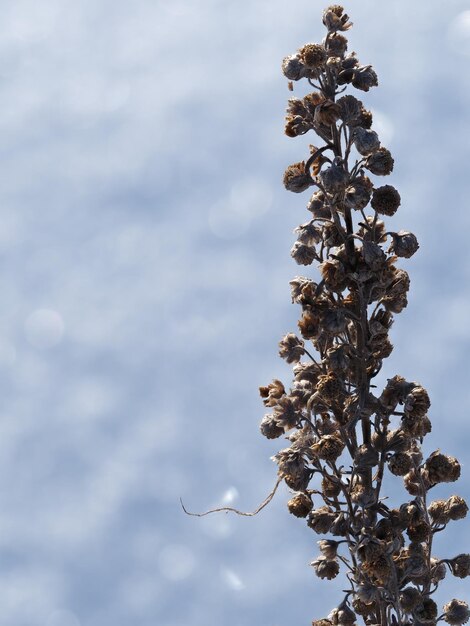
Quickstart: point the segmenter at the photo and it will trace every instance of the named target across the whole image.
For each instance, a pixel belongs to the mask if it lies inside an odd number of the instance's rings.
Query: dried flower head
[[[425,472],[430,484],[434,485],[438,483],[447,482],[455,482],[460,476],[460,465],[456,458],[451,456],[445,455],[435,450],[426,461],[424,467]]]
[[[352,77],[352,85],[358,89],[367,92],[372,87],[378,85],[378,79],[377,75],[372,66],[368,65],[356,68],[355,67]]]
[[[392,185],[385,185],[375,189],[372,196],[371,205],[378,213],[390,216],[394,215],[401,203],[401,197],[397,190]]]
[[[299,51],[299,56],[301,61],[307,68],[316,70],[324,68],[326,63],[327,57],[327,52],[324,46],[320,44],[313,43],[304,45]]]
[[[305,162],[303,161],[289,166],[285,171],[283,180],[286,190],[298,193],[303,192],[313,184],[313,181],[309,173],[305,168]]]
[[[445,503],[445,515],[449,517],[449,519],[456,521],[465,518],[467,514],[468,510],[468,506],[463,498],[456,495],[452,495]]]
[[[282,70],[286,78],[292,81],[298,81],[306,75],[306,69],[300,58],[300,55],[294,54],[295,55],[288,56],[283,59],[282,66]]]
[[[352,609],[344,602],[336,608],[332,610],[328,617],[330,619],[334,626],[351,626],[355,623],[356,615]]]
[[[393,171],[394,161],[389,150],[383,147],[380,147],[366,159],[365,167],[371,172],[376,175],[384,176],[388,175]]]
[[[314,260],[318,258],[315,247],[301,242],[302,241],[296,241],[293,246],[291,250],[291,255],[294,260],[300,265],[308,266],[312,264]]]
[[[305,518],[309,514],[313,507],[313,503],[311,498],[307,493],[300,492],[288,501],[288,508],[290,513],[297,517],[301,518]]]
[[[334,578],[338,575],[339,571],[339,563],[335,560],[328,560],[325,556],[321,556],[311,563],[314,569],[317,576],[321,578],[330,580]]]
[[[410,232],[401,230],[397,233],[391,233],[392,239],[392,243],[388,251],[400,257],[409,258],[418,250],[419,244],[415,235]]]
[[[279,354],[281,358],[285,359],[287,363],[291,363],[298,362],[304,353],[304,342],[300,339],[293,333],[289,333],[283,337],[279,343]]]
[[[380,140],[376,132],[372,130],[367,129],[360,127],[356,127],[353,134],[354,140],[354,144],[357,150],[360,154],[364,156],[368,156],[372,154],[378,150],[380,146]]]
[[[454,558],[449,561],[449,565],[451,569],[453,575],[460,578],[464,578],[470,576],[470,554],[461,554]]]
[[[323,24],[325,25],[329,32],[344,31],[348,30],[352,27],[352,23],[348,21],[349,19],[348,15],[345,14],[342,6],[338,5],[332,5],[326,9],[323,14]]]
[[[400,605],[402,609],[405,613],[410,613],[418,606],[422,603],[422,596],[418,589],[414,587],[407,587],[401,591],[399,598]]]
[[[460,626],[468,622],[470,615],[469,605],[465,602],[457,599],[453,599],[448,603],[444,606],[444,620],[453,626]]]
[[[336,162],[331,166],[322,171],[320,175],[321,181],[326,191],[333,194],[341,192],[345,189],[348,179],[348,173],[340,163]]]
[[[334,512],[331,508],[327,506],[323,506],[318,509],[313,510],[309,513],[308,520],[308,526],[313,529],[316,533],[320,534],[324,534],[330,531],[332,525],[334,521],[336,516]]]

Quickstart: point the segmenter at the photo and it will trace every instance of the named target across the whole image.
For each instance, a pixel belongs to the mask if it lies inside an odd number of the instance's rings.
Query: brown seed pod
[[[334,521],[336,516],[335,512],[328,506],[324,506],[310,512],[308,518],[308,526],[313,529],[316,533],[320,534],[324,534],[329,532]]]
[[[445,504],[445,513],[450,519],[455,521],[462,519],[466,517],[468,511],[468,507],[464,499],[456,495],[454,495],[449,498]]]
[[[317,70],[324,68],[327,58],[327,52],[323,45],[314,43],[312,44],[307,44],[300,48],[298,53],[301,61],[307,68]]]
[[[372,196],[371,205],[378,213],[389,216],[394,215],[401,203],[401,197],[397,190],[392,185],[385,185],[375,189]]]
[[[399,597],[400,605],[403,611],[407,613],[411,613],[416,607],[422,603],[422,596],[420,592],[414,587],[407,587],[402,590]]]
[[[391,473],[397,476],[403,476],[409,472],[412,465],[412,461],[410,455],[406,453],[402,452],[397,452],[390,457],[388,461],[388,467]]]
[[[365,166],[370,172],[376,175],[384,176],[388,175],[393,171],[394,161],[389,150],[383,147],[380,147],[368,157]]]
[[[320,556],[319,558],[311,562],[311,565],[314,569],[317,576],[321,578],[330,580],[334,578],[338,575],[339,571],[339,563],[335,560],[329,560],[324,556]]]
[[[305,169],[305,162],[303,161],[291,165],[287,168],[284,174],[283,181],[286,190],[296,193],[300,193],[304,191],[314,184],[314,182],[309,173]]]
[[[271,407],[276,405],[278,400],[285,394],[285,388],[282,382],[278,379],[274,379],[273,381],[266,386],[259,387],[259,391],[260,395],[263,399],[263,404],[266,406]]]
[[[315,110],[314,119],[315,123],[327,126],[330,126],[336,123],[340,116],[340,108],[337,104],[330,100],[325,100],[317,106]]]
[[[273,414],[268,414],[263,417],[260,426],[260,430],[263,436],[269,439],[274,439],[279,437],[285,433],[284,428],[279,425],[275,418]]]
[[[468,622],[470,616],[470,612],[469,605],[465,602],[457,599],[453,599],[443,607],[444,609],[444,620],[452,626],[460,626]]]
[[[301,518],[305,518],[309,514],[313,507],[313,503],[311,498],[307,493],[299,492],[289,500],[287,505],[290,513],[297,517]]]
[[[433,485],[444,482],[455,482],[460,476],[460,465],[457,459],[451,456],[445,455],[436,450],[429,456],[424,465],[424,470],[431,485]]]
[[[293,333],[289,333],[283,337],[279,343],[279,354],[281,358],[285,359],[287,363],[291,363],[298,362],[304,353],[304,342],[300,339]]]
[[[470,574],[470,554],[461,554],[454,558],[449,561],[449,565],[451,569],[452,574],[457,577],[462,578],[468,577]]]
[[[438,609],[436,603],[430,598],[426,598],[414,609],[413,613],[414,617],[420,622],[427,624],[434,623],[438,615]]]

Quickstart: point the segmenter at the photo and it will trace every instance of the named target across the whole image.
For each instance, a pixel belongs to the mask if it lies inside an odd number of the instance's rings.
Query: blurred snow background
[[[289,93],[279,68],[282,57],[323,36],[320,14],[326,3],[315,1],[247,0],[3,0],[0,13],[0,396],[0,626],[219,626],[304,624],[327,613],[338,601],[342,584],[319,581],[306,564],[316,556],[316,536],[285,510],[286,489],[255,519],[224,515],[200,519],[184,516],[178,497],[193,511],[227,503],[250,511],[264,498],[275,482],[275,467],[269,458],[283,443],[263,440],[257,428],[264,411],[256,389],[277,376],[289,383],[290,370],[277,357],[278,338],[296,327],[298,308],[290,304],[288,281],[300,271],[289,256],[293,228],[307,218],[306,197],[286,193],[280,183],[285,166],[306,156],[309,138],[289,139],[283,136],[284,109]],[[392,335],[396,348],[381,378],[398,373],[429,388],[434,430],[425,443],[427,453],[438,447],[462,460],[464,480],[435,494],[470,496],[468,347],[470,335],[469,157],[470,7],[464,0],[379,3],[367,0],[345,6],[356,25],[350,33],[350,49],[379,72],[380,88],[359,96],[375,113],[376,127],[396,159],[395,173],[387,180],[399,188],[403,204],[392,223],[416,232],[422,248],[405,266],[413,279],[409,307],[396,320]],[[437,542],[441,557],[469,550],[468,521],[460,521]],[[464,596],[465,580],[444,582],[442,600]]]

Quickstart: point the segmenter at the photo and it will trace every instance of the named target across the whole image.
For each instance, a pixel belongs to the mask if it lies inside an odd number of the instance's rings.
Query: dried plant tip
[[[313,507],[313,503],[311,498],[307,493],[300,492],[290,499],[287,504],[289,512],[295,516],[300,518],[304,518],[308,516]]]
[[[326,557],[322,556],[315,560],[316,561],[311,562],[311,566],[314,568],[316,575],[322,579],[326,579],[330,580],[334,578],[338,575],[339,571],[339,563],[335,560],[328,560]]]
[[[281,358],[285,359],[287,363],[291,363],[298,362],[304,353],[304,342],[300,339],[293,333],[289,333],[283,337],[279,343],[279,354]]]
[[[381,147],[374,153],[368,157],[365,166],[370,172],[376,175],[384,176],[388,175],[393,171],[394,161],[391,155],[390,151],[383,147]]]
[[[470,619],[470,614],[469,605],[465,602],[461,600],[453,599],[448,604],[444,605],[444,620],[452,626],[460,626],[466,623]]]
[[[290,165],[285,171],[283,179],[284,187],[289,191],[296,193],[300,193],[304,191],[314,184],[314,182],[309,173],[305,171],[305,162],[303,161]]]
[[[449,565],[451,569],[453,575],[460,578],[464,578],[470,576],[470,554],[461,554],[454,558],[449,561]]]
[[[357,127],[354,131],[353,137],[354,145],[359,153],[364,156],[368,156],[375,152],[379,149],[380,145],[380,140],[376,132],[372,130],[365,129],[361,127]]]
[[[399,192],[391,185],[385,185],[375,189],[372,196],[371,205],[375,211],[381,214],[389,216],[393,216],[400,205],[401,201]]]
[[[299,51],[299,56],[301,61],[307,68],[317,70],[324,68],[327,58],[327,53],[323,45],[314,43],[304,45]]]
[[[419,244],[415,235],[410,232],[401,230],[397,233],[391,233],[392,238],[392,242],[388,251],[400,257],[409,258],[419,249]]]

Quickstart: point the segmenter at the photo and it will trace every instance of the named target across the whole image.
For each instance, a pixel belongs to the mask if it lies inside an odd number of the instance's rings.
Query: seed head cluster
[[[459,495],[429,501],[433,486],[458,480],[461,468],[457,459],[437,450],[425,456],[420,445],[431,430],[429,394],[421,384],[394,375],[381,390],[372,383],[394,348],[389,336],[394,316],[406,307],[410,281],[407,272],[396,264],[411,257],[419,248],[417,237],[409,231],[390,232],[382,219],[394,215],[402,202],[396,187],[381,181],[394,170],[394,158],[373,128],[372,114],[355,95],[343,93],[350,86],[365,93],[378,84],[378,77],[371,65],[362,65],[355,53],[349,53],[345,33],[353,26],[341,5],[332,5],[322,13],[326,35],[321,43],[308,43],[282,61],[282,69],[292,91],[294,82],[305,80],[311,93],[288,101],[285,132],[291,138],[313,131],[319,138],[302,160],[287,167],[282,181],[288,191],[312,194],[306,205],[311,217],[294,230],[297,237],[290,254],[303,269],[317,264],[318,274],[297,276],[290,282],[292,302],[301,307],[297,333],[290,332],[279,342],[279,355],[293,366],[293,382],[289,390],[277,379],[259,389],[264,404],[269,410],[261,422],[261,433],[270,439],[284,436],[290,444],[274,456],[279,476],[293,492],[287,506],[290,513],[304,521],[316,535],[330,535],[319,540],[320,553],[310,564],[319,578],[332,580],[345,568],[350,587],[342,600],[327,617],[313,621],[313,626],[354,626],[361,618],[366,625],[433,626],[441,619],[454,626],[468,623],[470,612],[467,602],[453,598],[440,612],[432,596],[448,571],[459,579],[470,576],[470,554],[459,554],[452,558],[441,558],[433,554],[433,536],[450,524],[465,517],[469,507]],[[392,509],[380,492],[386,472],[402,482],[407,495],[404,503]]]

